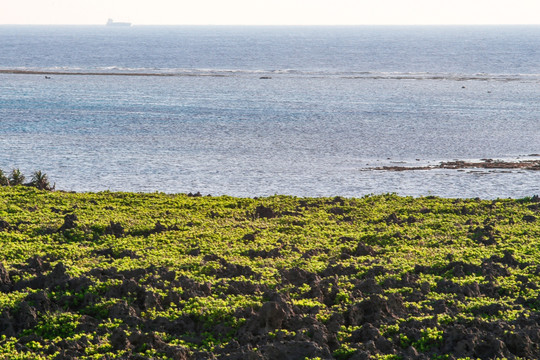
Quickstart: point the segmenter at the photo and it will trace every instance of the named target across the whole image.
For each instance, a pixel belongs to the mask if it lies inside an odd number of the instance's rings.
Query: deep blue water
[[[6,171],[16,167],[28,174],[37,169],[45,171],[60,189],[82,191],[107,190],[189,192],[251,196],[275,194],[360,196],[371,193],[395,192],[405,195],[437,195],[449,197],[521,197],[540,193],[540,173],[528,171],[433,170],[395,173],[369,170],[377,166],[393,164],[416,165],[458,159],[531,159],[540,151],[540,27],[139,27],[123,28],[89,27],[0,26],[0,71],[0,116],[0,168]]]

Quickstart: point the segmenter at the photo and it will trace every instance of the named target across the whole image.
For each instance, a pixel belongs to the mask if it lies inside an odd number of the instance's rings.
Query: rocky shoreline
[[[54,75],[63,76],[122,76],[145,77],[192,77],[196,76],[219,77],[223,77],[226,75],[220,74],[182,74],[151,72],[106,72],[62,71],[33,70],[5,69],[0,69],[0,74],[25,75],[44,75],[46,79],[50,79],[50,76]]]
[[[455,161],[443,162],[437,165],[415,166],[386,166],[371,168],[372,170],[395,171],[415,171],[422,170],[445,169],[451,169],[455,170],[460,169],[479,169],[502,170],[515,169],[539,171],[540,169],[540,160],[507,161],[490,159],[481,159],[480,161],[472,162],[459,160]]]

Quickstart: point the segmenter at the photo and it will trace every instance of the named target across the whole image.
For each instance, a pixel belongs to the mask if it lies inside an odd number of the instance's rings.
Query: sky
[[[375,25],[480,24],[540,24],[540,0],[0,0],[0,24],[104,24],[109,17],[117,21],[128,21],[136,25]]]

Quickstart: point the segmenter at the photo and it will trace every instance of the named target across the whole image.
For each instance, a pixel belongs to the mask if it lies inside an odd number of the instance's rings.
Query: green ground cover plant
[[[0,359],[450,359],[540,359],[540,202],[538,197],[490,200],[399,197],[392,194],[351,198],[302,198],[287,196],[244,198],[154,193],[74,193],[46,190],[43,172],[33,176],[34,187],[14,186],[9,178],[1,174],[11,186],[0,186]]]

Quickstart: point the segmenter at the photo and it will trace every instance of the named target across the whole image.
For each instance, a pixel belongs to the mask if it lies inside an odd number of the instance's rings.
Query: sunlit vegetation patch
[[[35,173],[31,181],[35,186],[22,186],[25,177],[17,171],[0,176],[0,359],[401,359],[540,359],[540,203],[537,196],[515,200],[444,199],[433,197],[414,198],[391,195],[369,196],[355,199],[276,196],[259,199],[189,195],[114,193],[109,192],[76,194],[52,190],[44,173]]]

